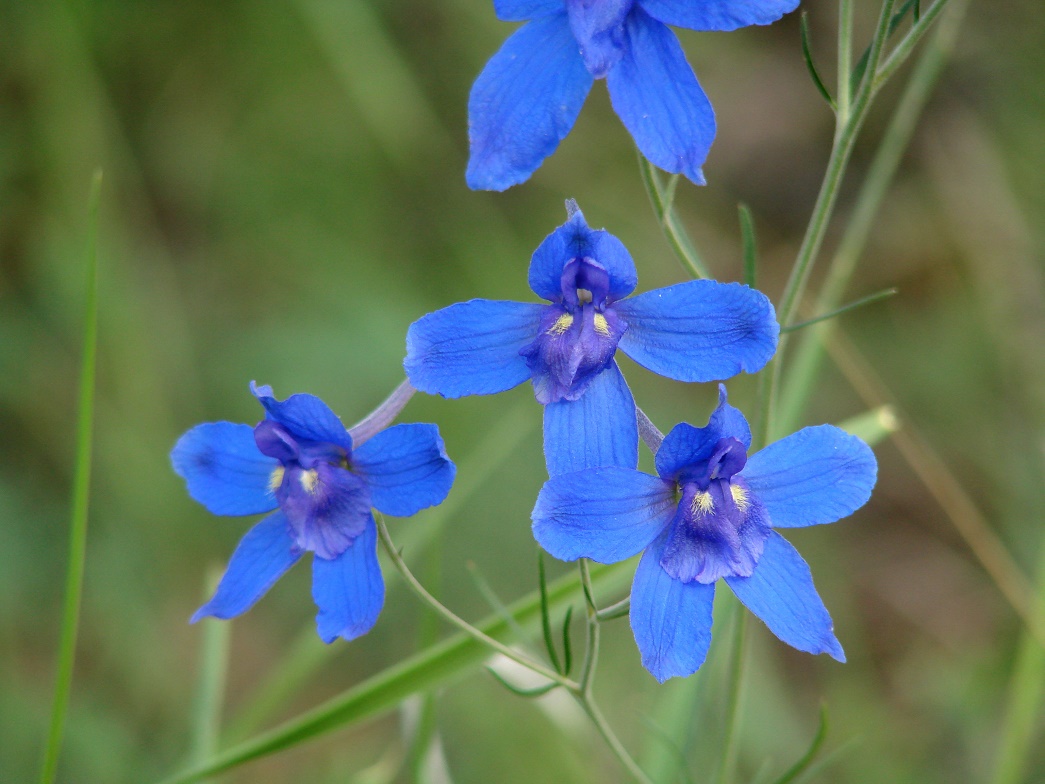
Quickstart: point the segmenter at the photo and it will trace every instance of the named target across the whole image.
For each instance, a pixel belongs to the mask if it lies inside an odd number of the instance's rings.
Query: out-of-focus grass
[[[313,391],[354,422],[400,381],[405,327],[424,312],[469,297],[530,299],[524,271],[532,248],[563,218],[562,199],[575,196],[594,225],[605,225],[627,244],[640,268],[640,290],[679,281],[683,276],[649,209],[628,139],[598,83],[574,131],[530,183],[503,194],[471,193],[463,184],[467,87],[509,31],[485,0],[247,3],[0,2],[0,612],[0,781],[29,781],[39,761],[54,666],[72,461],[86,191],[91,172],[102,165],[109,183],[99,233],[104,264],[92,520],[78,661],[59,780],[116,783],[158,779],[186,760],[201,629],[187,625],[206,569],[225,560],[248,521],[214,519],[187,498],[166,454],[183,429],[204,420],[256,421],[260,412],[246,388],[253,377],[279,392]],[[1045,10],[1025,0],[998,8],[974,1],[957,50],[893,187],[851,290],[854,297],[896,285],[898,296],[844,317],[849,334],[1031,575],[1041,544],[1045,372],[1041,365],[1045,145]],[[892,446],[880,447],[881,480],[870,506],[840,525],[792,536],[811,565],[851,661],[844,666],[790,651],[752,621],[740,750],[742,775],[785,770],[807,748],[823,698],[831,711],[830,764],[808,780],[827,783],[987,781],[996,768],[1020,624]],[[796,18],[772,27],[681,37],[718,113],[719,136],[706,169],[709,188],[680,183],[676,207],[715,275],[735,281],[743,275],[736,202],[750,204],[759,231],[759,286],[778,297],[813,200],[830,140],[830,117],[803,69]],[[457,781],[618,781],[623,775],[584,724],[554,701],[522,702],[479,673],[439,694],[435,712],[449,769]],[[544,475],[537,427],[444,525],[441,598],[468,618],[487,613],[464,568],[473,560],[505,600],[533,589],[536,575],[527,515]],[[657,747],[645,717],[684,723],[661,729],[688,751],[695,780],[715,765],[721,685],[709,679],[708,702],[692,719],[670,696],[690,687],[678,681],[659,688],[641,668],[625,621],[605,628],[600,698],[629,748]],[[306,570],[296,570],[232,629],[226,713],[234,717],[312,614]],[[279,714],[309,707],[412,652],[419,610],[407,600],[390,603],[372,635],[336,649]],[[226,777],[236,781],[342,781],[380,760],[402,734],[388,718]],[[463,463],[477,439],[530,394],[524,389],[492,399],[414,399],[405,418],[439,422],[451,455]],[[707,416],[714,390],[664,381],[625,361],[634,394],[659,427]],[[828,369],[808,410],[809,422],[842,421],[862,409],[842,377]],[[834,21],[830,8],[809,7],[821,71],[829,72]],[[865,168],[895,92],[888,93],[865,133],[852,174]],[[1045,778],[1042,744],[1031,742],[1020,782]],[[866,35],[874,15],[860,3],[856,30]],[[740,402],[751,403],[748,378],[730,384]],[[1041,703],[1028,731],[1040,740]],[[391,523],[404,539],[412,521]]]

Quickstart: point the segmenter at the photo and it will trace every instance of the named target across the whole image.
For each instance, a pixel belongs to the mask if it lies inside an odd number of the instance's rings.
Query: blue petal
[[[762,621],[779,639],[797,649],[815,654],[826,653],[840,662],[845,662],[844,651],[834,634],[832,620],[815,589],[809,567],[796,550],[779,533],[773,532],[765,542],[764,550],[754,573],[748,577],[727,577],[726,581],[743,604]]]
[[[712,614],[715,585],[696,582],[683,583],[670,577],[660,565],[666,537],[661,537],[644,552],[635,575],[631,595],[630,622],[644,667],[662,683],[671,677],[691,675],[704,663],[711,640]]]
[[[772,304],[762,293],[738,283],[725,284],[709,280],[697,280],[647,292],[618,303],[615,307],[630,326],[618,346],[638,363],[654,372],[680,381],[701,382],[726,379],[742,371],[757,372],[769,361],[776,349],[779,330]]]
[[[250,609],[257,601],[298,559],[301,551],[293,546],[286,518],[280,511],[267,517],[250,529],[237,546],[213,597],[191,617],[192,624],[207,616],[223,619],[233,618]]]
[[[286,428],[296,439],[333,444],[350,453],[352,448],[352,442],[347,430],[333,411],[319,398],[310,394],[293,394],[284,401],[279,401],[274,397],[272,387],[267,385],[258,386],[252,380],[251,391],[265,408],[269,418]]]
[[[639,5],[651,16],[666,24],[702,31],[728,31],[750,25],[764,25],[774,22],[798,6],[798,0],[701,0],[695,3],[691,0],[638,0]]]
[[[502,191],[527,179],[555,149],[572,128],[593,82],[580,55],[565,12],[530,22],[513,34],[487,64],[473,86],[468,106],[470,153],[466,176],[469,188]]]
[[[446,498],[455,477],[455,467],[448,457],[437,426],[433,424],[400,424],[381,431],[356,450],[353,459],[353,466],[362,472],[371,489],[371,504],[386,514],[403,517],[412,515],[421,509],[439,504]]]
[[[584,557],[603,563],[613,563],[633,556],[649,545],[671,521],[677,505],[672,484],[631,468],[603,467],[554,476],[542,487],[532,514],[534,537],[543,548],[560,560],[569,561]]]
[[[256,446],[252,428],[248,425],[219,422],[198,425],[184,434],[172,449],[171,458],[174,471],[185,479],[190,496],[216,515],[246,515],[262,513],[274,509],[277,505],[272,486],[273,474],[280,466],[279,461],[262,454]]]
[[[350,640],[368,632],[373,626],[383,606],[385,587],[376,552],[377,532],[372,516],[363,532],[338,558],[331,560],[316,557],[313,562],[313,598],[318,607],[317,628],[320,637],[327,645],[339,637]]]
[[[587,69],[596,78],[603,78],[609,69],[620,60],[624,53],[624,21],[632,6],[634,0],[600,0],[596,3],[589,0],[567,0],[566,5],[572,31],[578,43]]]
[[[549,476],[603,466],[620,466],[634,469],[638,460],[638,434],[634,400],[616,363],[611,361],[605,370],[598,374],[581,397],[575,401],[564,400],[546,405],[544,413],[544,449]]]
[[[778,528],[793,528],[833,522],[851,514],[868,500],[876,480],[877,466],[873,452],[862,440],[830,425],[808,427],[772,444],[750,457],[742,475],[754,493],[767,508],[772,526]]]
[[[551,301],[560,301],[562,297],[562,277],[566,264],[576,258],[589,258],[606,270],[609,276],[609,301],[613,302],[630,294],[636,286],[637,276],[635,265],[630,254],[619,239],[605,230],[591,230],[573,200],[566,203],[571,216],[568,221],[554,230],[533,253],[529,269],[529,285],[538,296]]]
[[[613,106],[644,156],[655,165],[669,172],[683,174],[698,185],[706,184],[701,170],[715,135],[715,121],[713,109],[689,65],[674,33],[636,7],[626,21],[625,56],[607,73],[607,84]]]
[[[536,337],[545,305],[475,299],[453,305],[425,316],[410,326],[406,340],[407,350],[404,367],[411,384],[420,391],[449,398],[478,394],[492,394],[513,388],[531,376],[519,351]]]
[[[498,18],[504,21],[523,21],[564,11],[565,5],[565,0],[494,0],[495,12]]]
[[[739,410],[727,403],[726,386],[719,384],[719,404],[712,414],[706,427],[700,428],[684,423],[677,424],[665,438],[655,457],[655,462],[658,474],[665,479],[676,479],[683,469],[710,458],[720,440],[724,438],[734,438],[740,441],[746,450],[751,446],[751,432],[746,419]]]

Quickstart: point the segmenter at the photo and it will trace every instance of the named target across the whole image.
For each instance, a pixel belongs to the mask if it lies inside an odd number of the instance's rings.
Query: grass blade
[[[70,527],[69,563],[67,567],[57,671],[50,725],[39,782],[49,784],[55,779],[73,675],[85,563],[91,467],[98,322],[98,272],[97,249],[98,217],[102,172],[97,170],[90,187],[88,235],[85,255],[87,282],[79,395],[75,469]]]
[[[897,293],[897,289],[889,288],[872,294],[842,306],[828,313],[782,328],[780,332],[791,332],[831,319],[855,309],[891,297]]]
[[[810,766],[818,753],[826,738],[828,730],[828,722],[826,706],[821,704],[819,726],[817,732],[806,753],[793,766],[774,782],[774,784],[790,784]]]
[[[201,672],[194,707],[191,760],[197,764],[203,762],[217,752],[220,735],[221,715],[228,660],[229,641],[231,626],[226,622],[211,618],[202,621],[201,658]],[[207,579],[204,601],[210,596],[217,585],[222,573],[220,567],[212,570]]]
[[[749,286],[755,289],[757,276],[757,243],[753,215],[746,204],[741,203],[737,206],[741,231],[743,256],[744,282]]]

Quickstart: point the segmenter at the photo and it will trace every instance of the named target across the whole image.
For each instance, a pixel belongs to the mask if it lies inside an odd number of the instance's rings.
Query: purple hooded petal
[[[637,0],[638,4],[651,16],[668,25],[703,31],[730,31],[744,26],[770,24],[798,6],[798,0],[701,0],[697,2],[690,0]]]
[[[476,299],[456,304],[427,315],[412,324],[407,333],[404,367],[411,384],[420,391],[452,398],[476,394],[492,394],[512,388],[530,377],[526,362],[518,352],[537,335],[541,318],[547,306],[536,304]]]
[[[626,383],[614,361],[605,370],[598,374],[581,397],[575,401],[563,401],[546,405],[544,413],[544,448],[548,472],[550,476],[596,467],[613,465],[634,468],[638,460],[638,434],[634,400]]]
[[[637,284],[637,273],[632,257],[619,239],[603,229],[593,230],[587,224],[582,213],[573,200],[568,200],[567,207],[569,218],[566,223],[555,229],[541,244],[533,254],[529,269],[529,282],[531,289],[539,296],[554,303],[563,300],[563,274],[567,264],[576,259],[587,259],[599,265],[608,275],[607,301],[612,303],[630,294]]]
[[[470,154],[466,175],[469,188],[502,191],[529,178],[571,130],[593,82],[582,60],[565,12],[531,21],[514,33],[488,63],[472,87],[468,105]]]
[[[400,424],[381,431],[355,451],[352,467],[362,473],[370,487],[372,505],[386,514],[403,517],[412,515],[421,509],[439,504],[446,498],[455,477],[455,467],[446,454],[445,447],[436,424]]]
[[[677,479],[683,470],[690,466],[710,459],[722,439],[732,438],[740,442],[746,450],[751,445],[751,433],[747,421],[739,410],[727,403],[726,386],[719,384],[719,402],[706,427],[698,428],[686,423],[679,423],[668,433],[655,457],[657,472],[663,479]]]
[[[262,454],[256,446],[252,428],[248,425],[225,422],[200,424],[187,432],[179,439],[171,453],[171,459],[175,472],[185,479],[190,496],[216,515],[249,515],[271,511],[277,504],[272,485],[274,473],[281,467],[279,461]]]
[[[672,677],[685,677],[695,672],[704,663],[711,641],[712,613],[715,585],[696,582],[683,583],[670,577],[660,565],[666,536],[662,536],[645,551],[635,574],[631,595],[630,619],[634,636],[640,652],[643,666],[661,683]]]
[[[675,34],[664,25],[636,7],[628,16],[625,26],[624,57],[609,70],[606,79],[613,106],[644,156],[655,165],[671,173],[681,173],[698,185],[705,184],[702,168],[715,135],[714,110],[687,61]]]
[[[615,308],[627,321],[629,328],[620,343],[620,348],[638,363],[654,372],[680,381],[699,382],[726,379],[742,371],[753,373],[761,369],[771,358],[776,350],[779,328],[772,305],[763,294],[742,284],[697,280],[647,292],[618,303]]]
[[[613,563],[634,556],[650,544],[672,519],[677,503],[674,497],[674,485],[630,468],[602,467],[554,476],[542,487],[532,514],[534,537],[544,549],[560,560],[569,561],[584,557],[603,563]]]
[[[845,662],[844,652],[834,633],[830,616],[814,587],[809,567],[795,549],[779,533],[773,532],[766,541],[764,551],[753,574],[748,577],[727,577],[726,581],[742,603],[766,625],[779,639],[797,649],[814,654],[827,653],[838,661]]]
[[[192,624],[207,616],[228,620],[249,610],[298,559],[301,551],[295,547],[289,533],[287,520],[280,511],[267,517],[250,529],[237,546],[213,597],[191,617]]]
[[[868,500],[876,480],[877,466],[873,452],[862,440],[830,425],[808,427],[772,444],[750,457],[742,475],[767,509],[772,525],[778,528],[791,528],[830,523],[852,514]]]
[[[300,549],[312,551],[320,558],[333,559],[350,547],[354,539],[362,533],[370,517],[370,489],[365,480],[347,469],[320,461],[310,470],[294,465],[286,468],[282,483],[276,494],[281,508],[286,515],[294,541]]]
[[[376,621],[384,602],[385,587],[376,552],[377,537],[376,524],[369,514],[364,530],[340,556],[331,560],[316,557],[313,562],[313,598],[319,609],[317,617],[317,630],[321,639],[328,644],[340,637],[349,641],[368,632]]]
[[[280,402],[274,397],[271,385],[258,386],[252,380],[251,391],[264,407],[269,418],[285,428],[296,440],[332,444],[351,454],[352,442],[347,430],[336,415],[322,400],[310,394],[295,394]]]

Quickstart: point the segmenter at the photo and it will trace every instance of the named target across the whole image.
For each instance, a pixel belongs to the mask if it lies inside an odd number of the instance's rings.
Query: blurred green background
[[[67,544],[90,177],[104,168],[100,229],[101,323],[94,477],[81,636],[59,781],[153,782],[186,764],[202,630],[186,621],[250,521],[214,518],[188,498],[166,455],[179,434],[201,420],[258,421],[248,381],[320,395],[349,423],[361,418],[401,380],[405,328],[425,312],[471,297],[532,300],[524,275],[531,250],[564,218],[563,199],[576,197],[591,223],[619,235],[637,260],[641,291],[686,279],[647,204],[631,144],[598,83],[573,132],[530,182],[505,194],[472,193],[463,185],[469,83],[513,28],[496,20],[488,0],[292,0],[272,2],[0,1],[0,782],[29,781],[37,771],[50,706]],[[843,318],[847,337],[1028,574],[1041,586],[1045,424],[1045,187],[1045,8],[1039,0],[973,1],[954,54],[883,206],[849,298],[896,285],[899,295]],[[846,666],[790,650],[753,621],[741,726],[740,781],[765,781],[800,757],[815,732],[821,700],[832,718],[824,763],[807,782],[1042,782],[1043,655],[903,453],[889,440],[878,447],[881,480],[870,504],[844,523],[791,536],[809,562],[850,659]],[[725,34],[681,33],[688,55],[716,108],[720,131],[705,170],[709,188],[679,184],[679,212],[718,278],[741,278],[737,201],[750,204],[760,233],[760,288],[779,297],[817,190],[831,141],[832,117],[807,78],[794,14],[777,25]],[[406,547],[406,556],[445,603],[470,620],[491,612],[468,574],[471,561],[506,602],[534,589],[537,558],[527,516],[543,477],[539,408],[524,387],[494,398],[447,401],[417,396],[403,419],[439,422],[452,458],[485,472],[471,493],[458,482],[455,507],[427,546]],[[467,782],[615,782],[626,776],[567,699],[519,700],[478,669],[435,694],[436,739],[425,780]],[[405,657],[433,632],[392,571],[386,609],[370,636],[325,648],[315,639],[307,569],[302,565],[232,627],[225,715],[234,720],[291,657],[306,672],[256,720],[268,727]],[[730,644],[723,624],[703,675],[661,687],[641,668],[627,622],[607,624],[598,694],[625,743],[651,765],[682,752],[694,783],[711,780],[723,736],[721,667]],[[228,782],[375,782],[409,778],[399,767],[420,703],[226,775]],[[703,423],[714,401],[713,386],[675,384],[628,363],[623,367],[639,402],[665,431],[678,420]],[[859,390],[828,364],[805,416],[806,423],[837,422],[867,409]],[[865,130],[838,210],[841,227],[899,90],[888,88]],[[814,48],[826,77],[833,73],[834,3],[810,3]],[[441,521],[428,512],[390,525],[403,542]],[[867,41],[877,8],[858,2],[858,41]],[[750,406],[754,385],[747,377],[730,383],[735,401]]]

